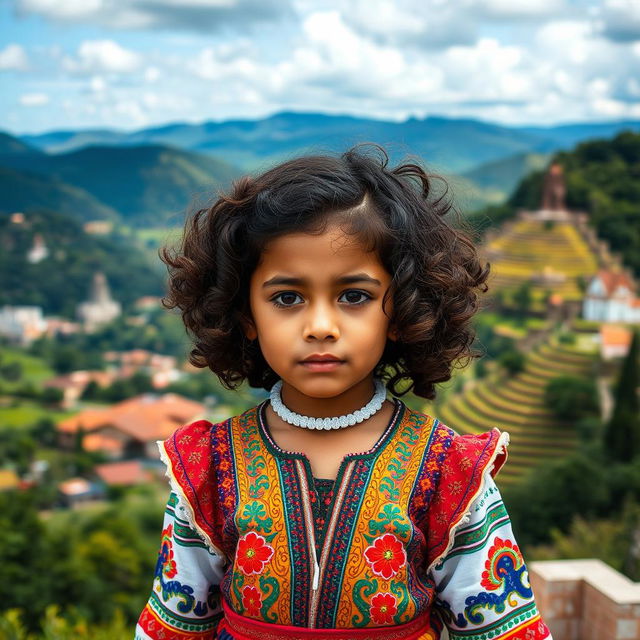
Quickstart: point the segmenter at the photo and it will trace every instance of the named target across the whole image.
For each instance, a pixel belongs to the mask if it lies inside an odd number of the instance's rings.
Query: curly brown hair
[[[360,145],[337,157],[328,155],[306,156],[287,161],[255,177],[245,176],[234,183],[229,193],[221,194],[212,206],[200,210],[187,219],[182,239],[177,249],[161,248],[160,255],[169,270],[168,295],[162,300],[166,309],[180,308],[184,325],[195,341],[188,360],[196,367],[209,367],[227,388],[233,389],[246,380],[253,387],[269,388],[279,379],[262,356],[258,343],[245,337],[242,321],[249,317],[249,282],[266,244],[275,237],[292,232],[319,233],[336,214],[349,229],[376,252],[391,276],[392,315],[390,319],[399,339],[389,340],[375,371],[394,395],[402,395],[411,389],[416,395],[431,399],[435,397],[435,384],[450,379],[453,366],[478,355],[472,348],[474,334],[469,321],[478,308],[478,290],[486,292],[489,264],[482,265],[469,234],[444,219],[453,210],[446,182],[412,162],[388,169],[388,156],[382,148],[373,144],[373,152]],[[434,180],[445,187],[435,194]]]

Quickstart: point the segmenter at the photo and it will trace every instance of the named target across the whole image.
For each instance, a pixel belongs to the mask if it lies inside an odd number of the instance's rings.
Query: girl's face
[[[387,339],[391,335],[388,316],[383,309],[383,296],[390,286],[391,278],[375,253],[367,252],[356,237],[344,233],[339,225],[333,223],[322,234],[292,233],[278,237],[268,243],[250,280],[250,309],[252,318],[244,329],[249,339],[258,339],[261,350],[268,364],[283,381],[283,399],[293,410],[322,412],[317,401],[322,399],[324,410],[333,416],[332,409],[351,411],[369,401],[372,391],[372,371],[381,358]]]

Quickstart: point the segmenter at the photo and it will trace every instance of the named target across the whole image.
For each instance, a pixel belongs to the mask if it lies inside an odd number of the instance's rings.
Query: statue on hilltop
[[[552,163],[544,178],[542,200],[542,209],[548,211],[566,211],[565,199],[566,191],[562,166],[556,163]]]

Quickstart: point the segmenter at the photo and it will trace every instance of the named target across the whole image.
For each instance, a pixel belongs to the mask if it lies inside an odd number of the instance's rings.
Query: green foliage
[[[16,382],[20,380],[23,372],[21,363],[18,361],[14,361],[0,366],[0,376],[5,380],[11,382]]]
[[[545,403],[561,420],[576,421],[584,417],[598,415],[599,411],[598,391],[594,380],[573,376],[561,376],[552,379],[545,385]]]
[[[579,453],[569,457],[538,467],[519,484],[504,489],[505,501],[514,524],[516,535],[521,544],[526,545],[543,543],[548,541],[552,530],[566,531],[577,514],[586,517],[594,517],[598,515],[608,515],[607,511],[611,508],[612,489],[608,481],[607,471],[599,459]]]
[[[37,445],[36,441],[27,431],[3,428],[0,432],[0,465],[5,465],[10,464],[15,468],[18,473],[26,473],[30,465],[33,460]]]
[[[605,453],[612,459],[623,462],[630,461],[640,454],[640,406],[637,389],[640,384],[640,373],[639,366],[640,334],[637,330],[633,336],[629,350],[621,368],[614,396],[615,403],[612,416],[605,429],[604,438]]]
[[[635,581],[640,580],[640,558],[635,540],[640,524],[640,505],[630,501],[625,506],[620,518],[610,519],[588,520],[579,515],[575,517],[568,532],[564,533],[556,528],[551,531],[551,543],[542,545],[528,549],[527,557],[531,560],[542,560],[598,558]]]
[[[109,236],[94,236],[86,234],[79,223],[68,216],[53,211],[31,211],[27,216],[28,224],[12,224],[9,214],[0,216],[0,304],[27,304],[41,306],[46,314],[53,314],[74,318],[77,304],[87,299],[95,272],[100,270],[105,274],[113,296],[127,308],[139,297],[145,295],[160,295],[162,291],[162,277],[158,263],[151,265],[145,255],[129,237],[114,232]],[[41,235],[50,251],[50,256],[36,264],[29,263],[26,256],[33,243],[35,234]]]
[[[562,332],[558,336],[558,341],[560,344],[571,345],[575,345],[577,341],[577,336],[573,333]]]
[[[24,626],[28,632],[38,632],[39,622],[46,616],[42,627],[46,638],[58,636],[45,634],[55,631],[60,638],[121,637],[91,635],[95,623],[110,629],[124,630],[125,623],[132,625],[145,603],[152,582],[162,510],[161,504],[149,495],[133,494],[108,507],[95,511],[57,513],[46,523],[39,518],[36,492],[0,493],[0,524],[3,528],[3,543],[0,547],[0,564],[3,568],[3,579],[0,583],[0,599],[4,611],[14,609],[29,613],[20,624],[16,614],[5,614],[0,620],[0,630],[13,629],[14,638],[25,637]],[[51,605],[57,606],[64,616],[51,609]],[[82,622],[76,636],[72,630]]]
[[[639,275],[640,273],[640,184],[638,179],[640,163],[640,134],[627,131],[619,134],[611,140],[595,140],[579,144],[573,152],[558,154],[557,159],[564,167],[567,186],[567,203],[570,208],[589,212],[592,225],[597,229],[598,235],[609,242],[613,250],[623,253],[624,261]]]
[[[72,609],[65,616],[60,612],[59,607],[54,605],[47,607],[41,625],[42,629],[41,633],[29,633],[25,626],[24,620],[27,616],[20,610],[12,609],[0,614],[0,637],[4,640],[130,640],[133,635],[131,625],[127,625],[123,615],[118,610],[110,622],[103,624],[91,624],[81,615],[76,611]]]
[[[524,370],[526,362],[526,357],[522,352],[512,349],[502,353],[497,360],[503,368],[510,374],[514,375]]]
[[[13,210],[30,211],[46,199],[38,196],[44,191],[53,198],[52,202],[69,205],[73,214],[87,220],[85,211],[77,207],[81,198],[92,208],[92,213],[100,206],[104,213],[98,218],[114,217],[114,211],[139,226],[160,226],[176,219],[176,212],[184,211],[192,194],[202,193],[207,201],[221,187],[226,187],[240,172],[224,162],[208,156],[170,147],[157,145],[127,146],[90,146],[71,152],[52,155],[37,153],[2,156],[2,164],[11,169],[11,174],[22,188],[10,201]],[[31,172],[39,174],[43,179],[36,179]],[[27,183],[35,193],[26,191]]]

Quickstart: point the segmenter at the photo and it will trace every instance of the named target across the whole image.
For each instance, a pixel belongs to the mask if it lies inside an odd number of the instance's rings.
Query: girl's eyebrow
[[[381,282],[365,273],[359,273],[351,275],[343,276],[336,279],[336,283],[341,285],[348,284],[367,283],[380,286]],[[282,276],[276,276],[264,282],[263,287],[278,286],[286,285],[291,286],[305,286],[308,282],[306,278],[301,278]]]

